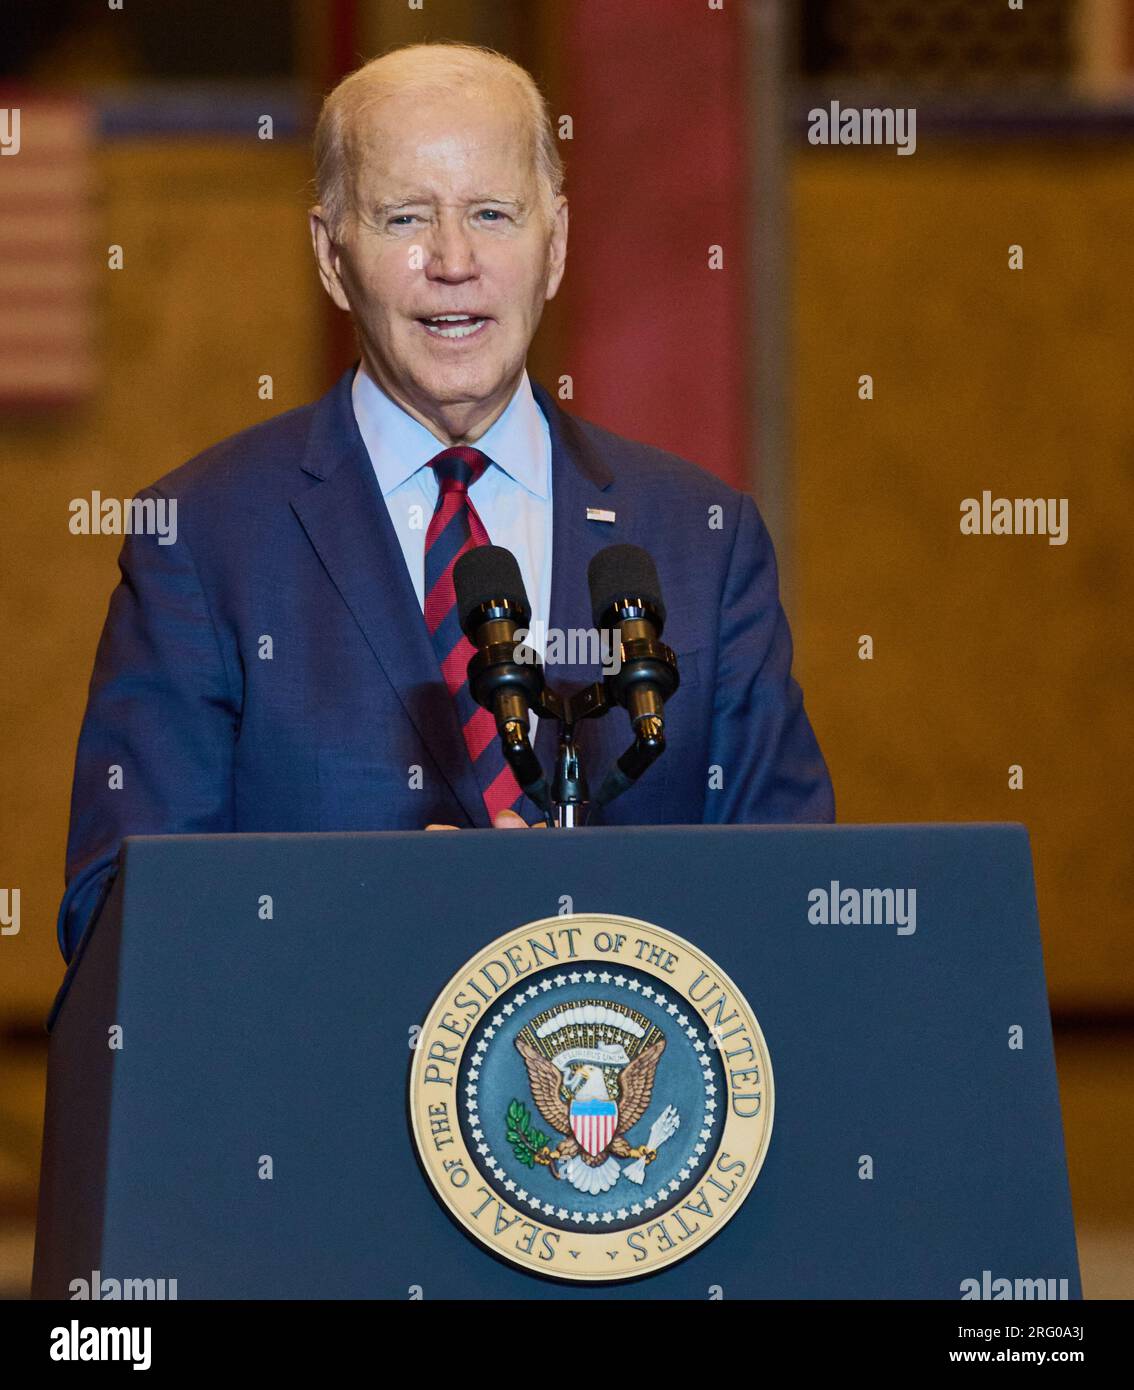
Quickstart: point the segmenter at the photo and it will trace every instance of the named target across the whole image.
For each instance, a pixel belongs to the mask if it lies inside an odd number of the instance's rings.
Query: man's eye
[[[414,220],[416,215],[410,214],[393,215],[389,220],[389,225],[407,225]]]
[[[506,220],[506,215],[497,209],[488,208],[480,210],[478,216],[488,218],[493,221],[500,220]]]

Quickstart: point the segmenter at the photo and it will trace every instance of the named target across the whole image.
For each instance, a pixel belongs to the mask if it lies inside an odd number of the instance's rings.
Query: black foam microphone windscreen
[[[656,567],[650,555],[640,547],[629,544],[618,544],[607,547],[593,556],[588,567],[588,579],[594,625],[601,628],[613,605],[623,598],[634,597],[645,599],[656,608],[663,623],[666,614]]]
[[[507,548],[491,545],[480,545],[470,549],[454,565],[453,580],[461,629],[469,636],[470,623],[475,627],[474,616],[483,604],[504,599],[523,611],[517,615],[518,625],[526,625],[530,620],[531,612],[517,560]]]

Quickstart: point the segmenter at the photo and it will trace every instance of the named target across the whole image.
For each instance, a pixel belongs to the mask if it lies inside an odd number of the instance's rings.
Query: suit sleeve
[[[126,835],[221,832],[233,829],[233,750],[240,715],[204,592],[188,545],[180,536],[173,544],[161,545],[155,535],[127,536],[119,556],[120,580],[112,596],[97,651],[75,763],[66,864],[66,890],[59,913],[58,934],[63,956],[70,960],[84,931],[98,913],[116,871],[119,844]]]
[[[792,638],[779,598],[777,568],[771,539],[752,499],[744,495],[722,595],[717,677],[710,748],[712,763],[720,767],[721,788],[706,791],[705,823],[831,822],[835,818],[834,795],[826,765],[803,705],[802,691],[791,675]]]

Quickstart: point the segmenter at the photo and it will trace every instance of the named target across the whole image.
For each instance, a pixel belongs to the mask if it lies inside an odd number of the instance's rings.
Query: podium
[[[103,1280],[176,1280],[176,1298],[479,1298],[483,1299],[954,1298],[1008,1288],[1018,1297],[1081,1297],[1028,835],[1015,825],[713,827],[129,838],[111,896],[68,971],[53,1012],[33,1296],[53,1299],[120,1287]],[[580,1029],[560,1101],[527,1093],[517,1033],[496,1051],[508,1071],[498,1106],[482,1046],[446,1093],[467,1108],[469,1065],[483,1103],[464,1142],[500,1158],[487,1180],[497,1227],[523,1217],[549,1229],[547,1270],[478,1235],[438,1188],[444,1127],[459,1116],[417,1103],[430,1011],[473,1049],[476,1033],[434,1006],[457,975],[495,940],[530,923],[567,927],[593,913],[653,926],[715,965],[752,1010],[767,1050],[764,1151],[745,1160],[759,1174],[723,1221],[654,1268],[661,1243],[697,1226],[695,1198],[646,1236],[624,1239],[630,1206],[655,1200],[652,1175],[683,1164],[671,1187],[707,1176],[718,1136],[707,1126],[703,1168],[689,1175],[698,1118],[681,1075],[684,1042],[708,1084],[731,1050],[723,1026],[694,1054],[709,1020],[633,983],[647,962],[631,931],[611,967],[568,998],[554,1024]],[[607,1143],[610,1200],[570,1186],[589,1159],[580,1114],[615,1125],[631,1111],[617,1041],[655,1071],[650,1106],[623,1143],[648,1176],[636,1180]],[[572,1245],[600,1241],[606,1222],[611,1265],[600,1283],[571,1274]],[[524,962],[533,1010],[574,972],[547,957]],[[683,1127],[651,1149],[646,1135],[668,1095]],[[458,989],[486,1027],[492,970]],[[573,1107],[555,1165],[547,1116],[561,1102]],[[569,1023],[592,997],[614,1012],[614,1025]],[[534,1152],[529,1193],[504,1181],[509,1166]],[[569,1088],[616,1078],[589,1110]],[[523,1035],[543,1047],[546,1008]],[[660,1063],[647,1041],[669,1031]],[[627,1262],[648,1246],[650,1273]],[[547,1065],[527,1047],[528,1074]]]

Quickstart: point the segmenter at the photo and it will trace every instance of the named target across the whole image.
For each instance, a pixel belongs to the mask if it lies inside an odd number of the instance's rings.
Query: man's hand
[[[545,822],[538,822],[533,826],[529,826],[519,814],[509,809],[505,809],[497,813],[493,822],[494,828],[507,829],[530,828],[546,828]],[[452,825],[437,823],[432,823],[426,826],[426,830],[430,831],[441,830],[454,830],[459,828]]]

